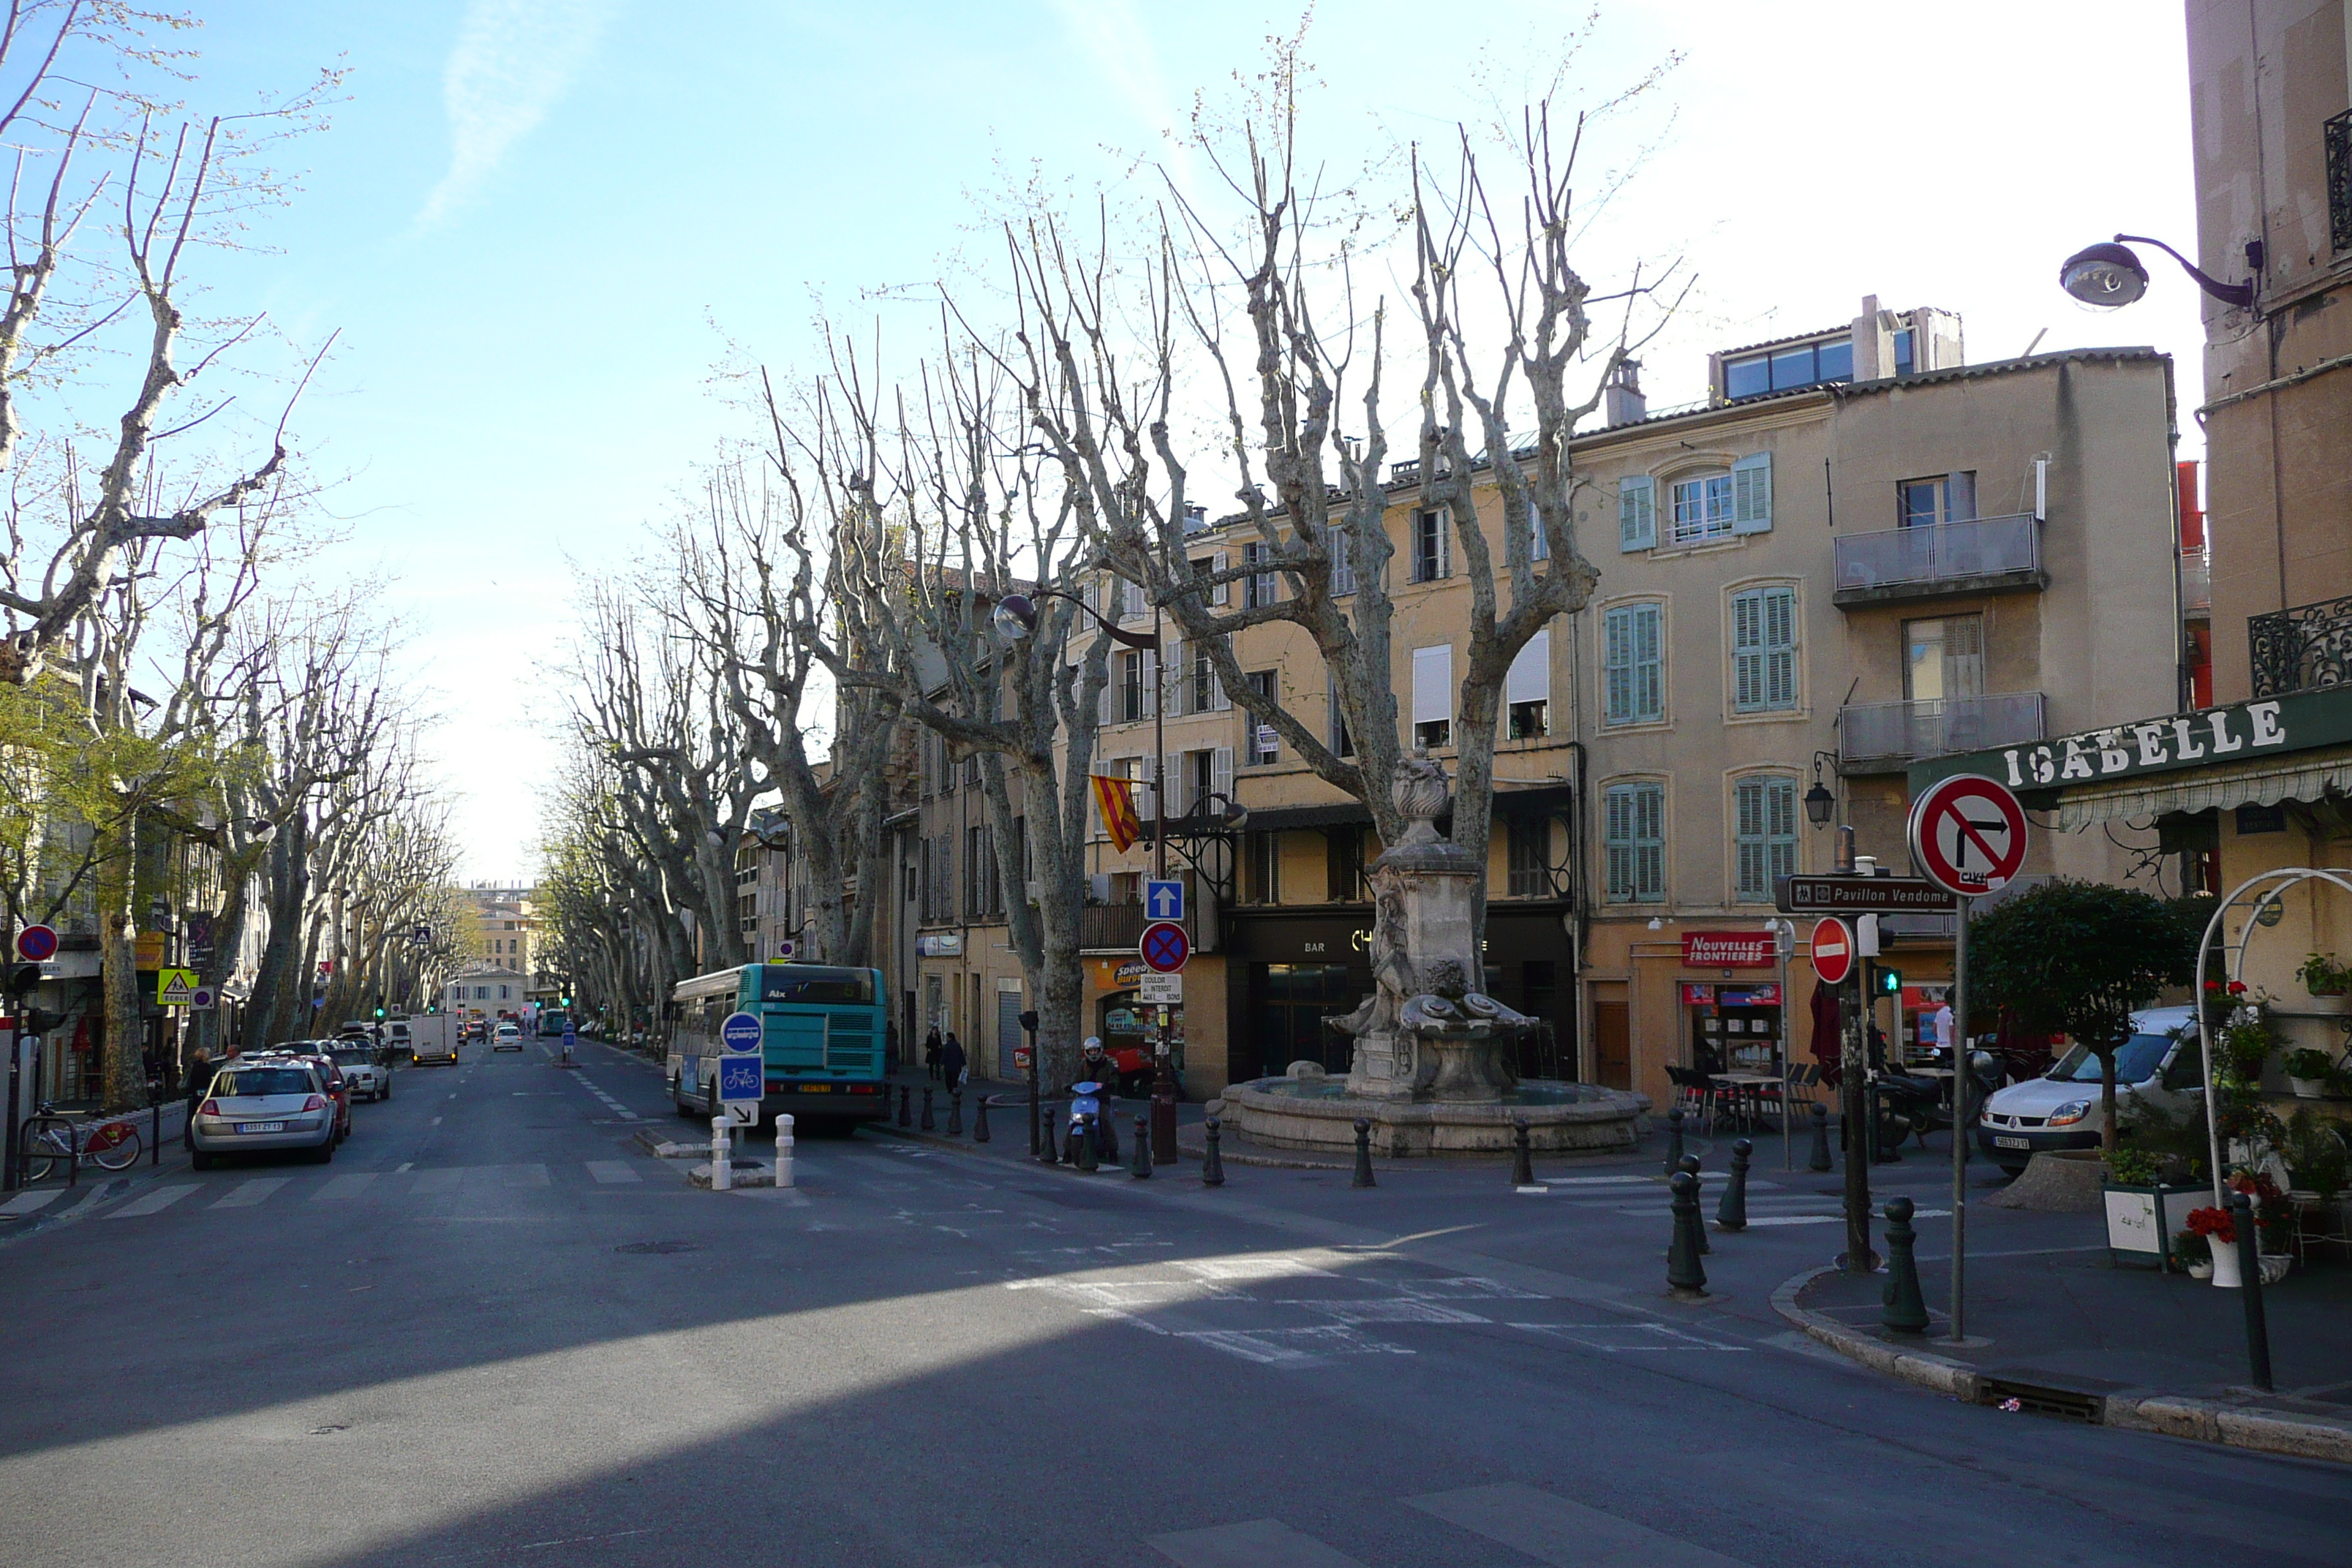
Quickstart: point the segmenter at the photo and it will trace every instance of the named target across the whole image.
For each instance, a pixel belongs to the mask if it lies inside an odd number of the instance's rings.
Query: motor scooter
[[[1065,1164],[1082,1164],[1081,1152],[1087,1139],[1095,1138],[1097,1159],[1102,1162],[1116,1163],[1118,1156],[1116,1132],[1103,1101],[1103,1085],[1091,1079],[1072,1084],[1066,1135]]]

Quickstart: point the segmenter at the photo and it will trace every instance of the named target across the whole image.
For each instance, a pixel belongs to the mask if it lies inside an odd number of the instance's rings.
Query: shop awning
[[[2105,820],[2148,818],[2172,813],[2196,813],[2246,805],[2274,805],[2284,801],[2317,801],[2333,795],[2352,796],[2352,752],[2342,751],[2267,759],[2262,762],[2158,775],[2105,786],[2085,785],[2065,791],[2057,805],[2057,826],[2062,832],[2077,830]]]

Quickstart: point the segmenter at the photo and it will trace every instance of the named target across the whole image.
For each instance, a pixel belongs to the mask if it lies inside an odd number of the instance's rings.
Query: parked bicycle
[[[142,1152],[142,1139],[133,1119],[127,1115],[78,1121],[57,1113],[46,1101],[26,1123],[22,1146],[26,1181],[37,1183],[46,1179],[61,1164],[70,1169],[84,1163],[110,1173],[124,1171],[136,1163]]]

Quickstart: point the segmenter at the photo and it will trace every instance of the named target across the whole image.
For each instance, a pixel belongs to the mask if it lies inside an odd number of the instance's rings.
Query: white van
[[[1977,1128],[1978,1147],[2011,1174],[2021,1173],[2034,1152],[2099,1147],[2102,1068],[2097,1056],[2077,1042],[2043,1076],[1997,1090],[1985,1102]],[[2174,1117],[2184,1116],[2202,1101],[2202,1082],[2194,1008],[2181,1006],[2142,1010],[2132,1015],[2133,1036],[2116,1052],[2118,1129],[2131,1126],[2147,1106]]]

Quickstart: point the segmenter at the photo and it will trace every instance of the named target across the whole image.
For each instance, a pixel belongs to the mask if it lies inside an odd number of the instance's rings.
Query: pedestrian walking
[[[935,1024],[928,1032],[924,1044],[924,1061],[928,1079],[934,1080],[940,1079],[942,1040],[940,1029]]]
[[[961,1087],[967,1059],[964,1049],[952,1030],[945,1035],[940,1052],[940,1073],[947,1089],[951,1094]]]

